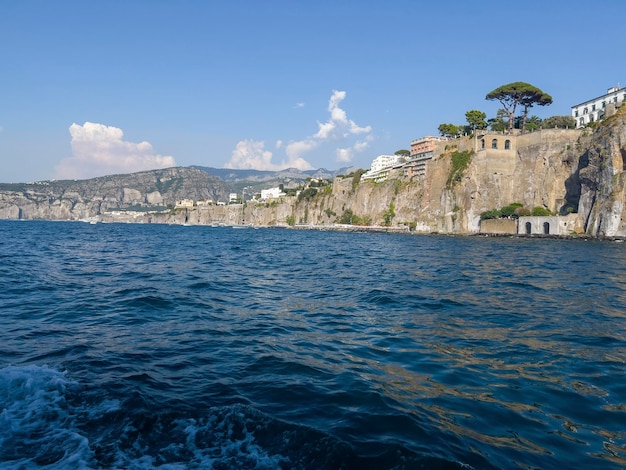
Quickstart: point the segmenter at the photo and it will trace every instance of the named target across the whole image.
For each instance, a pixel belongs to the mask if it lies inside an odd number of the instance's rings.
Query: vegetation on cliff
[[[518,218],[522,216],[550,216],[555,215],[553,212],[546,208],[541,206],[536,206],[531,209],[526,208],[522,203],[512,203],[504,207],[497,209],[492,209],[481,213],[480,218],[482,220],[505,218]]]
[[[469,165],[474,151],[466,150],[464,151],[455,151],[451,153],[451,166],[449,174],[446,183],[446,188],[451,189],[454,185],[462,180],[463,174]]]
[[[532,106],[537,105],[544,106],[552,104],[552,97],[538,88],[525,82],[513,82],[499,87],[493,90],[486,95],[486,100],[496,100],[501,103],[508,116],[508,132],[512,132],[515,117],[515,113],[518,106],[523,106],[523,116],[520,129],[524,132],[529,110]]]

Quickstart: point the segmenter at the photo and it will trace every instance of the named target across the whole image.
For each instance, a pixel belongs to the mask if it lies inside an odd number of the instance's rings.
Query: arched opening
[[[549,234],[550,232],[550,226],[549,222],[544,222],[543,225],[543,233],[545,234]]]
[[[505,150],[510,150],[510,140],[506,139],[508,140],[505,140],[505,144],[504,146]]]
[[[525,232],[528,236],[529,235],[532,233],[532,226],[531,222],[526,222],[525,227]]]
[[[481,139],[481,148],[484,149],[485,149],[485,139],[483,139],[485,138]]]
[[[497,143],[497,139],[493,139],[492,142],[491,148],[493,149],[497,149],[498,148]]]

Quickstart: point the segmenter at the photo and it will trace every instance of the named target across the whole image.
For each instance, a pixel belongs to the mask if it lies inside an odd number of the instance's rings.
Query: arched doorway
[[[492,142],[492,149],[497,149],[498,147],[498,143],[497,139],[493,139]]]
[[[504,149],[506,150],[510,150],[510,140],[506,139],[508,140],[505,140],[505,142]]]
[[[549,222],[544,222],[543,225],[543,233],[546,234],[550,234],[550,226]]]
[[[525,232],[528,236],[529,235],[532,233],[532,226],[531,222],[526,222],[525,225]]]

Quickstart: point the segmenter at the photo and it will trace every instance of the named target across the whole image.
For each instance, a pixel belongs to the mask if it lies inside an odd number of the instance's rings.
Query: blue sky
[[[0,182],[20,182],[59,178],[82,178],[175,165],[272,169],[288,167],[335,169],[348,166],[367,168],[376,156],[408,148],[412,139],[435,134],[440,123],[463,124],[466,110],[480,109],[493,118],[500,104],[484,100],[486,94],[502,84],[525,80],[553,96],[553,106],[531,110],[540,117],[570,114],[570,106],[605,93],[609,87],[626,84],[626,67],[624,59],[626,4],[623,0],[552,0],[516,2],[325,0],[204,1],[114,0],[108,2],[0,0]]]

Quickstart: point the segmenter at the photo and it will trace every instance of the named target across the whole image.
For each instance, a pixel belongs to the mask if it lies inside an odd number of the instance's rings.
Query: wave
[[[335,437],[320,431],[274,418],[247,404],[236,403],[228,405],[211,407],[198,416],[180,414],[172,410],[151,410],[139,396],[131,396],[124,402],[99,395],[97,399],[89,398],[85,387],[69,378],[67,372],[44,366],[31,365],[22,367],[10,366],[0,369],[0,388],[2,392],[0,423],[0,466],[5,469],[67,468],[71,469],[120,468],[135,470],[162,469],[171,470],[205,468],[213,469],[240,468],[268,469],[407,468],[424,465],[440,468],[464,468],[460,463],[417,455],[398,445],[393,445],[377,455],[359,456],[351,445]]]

